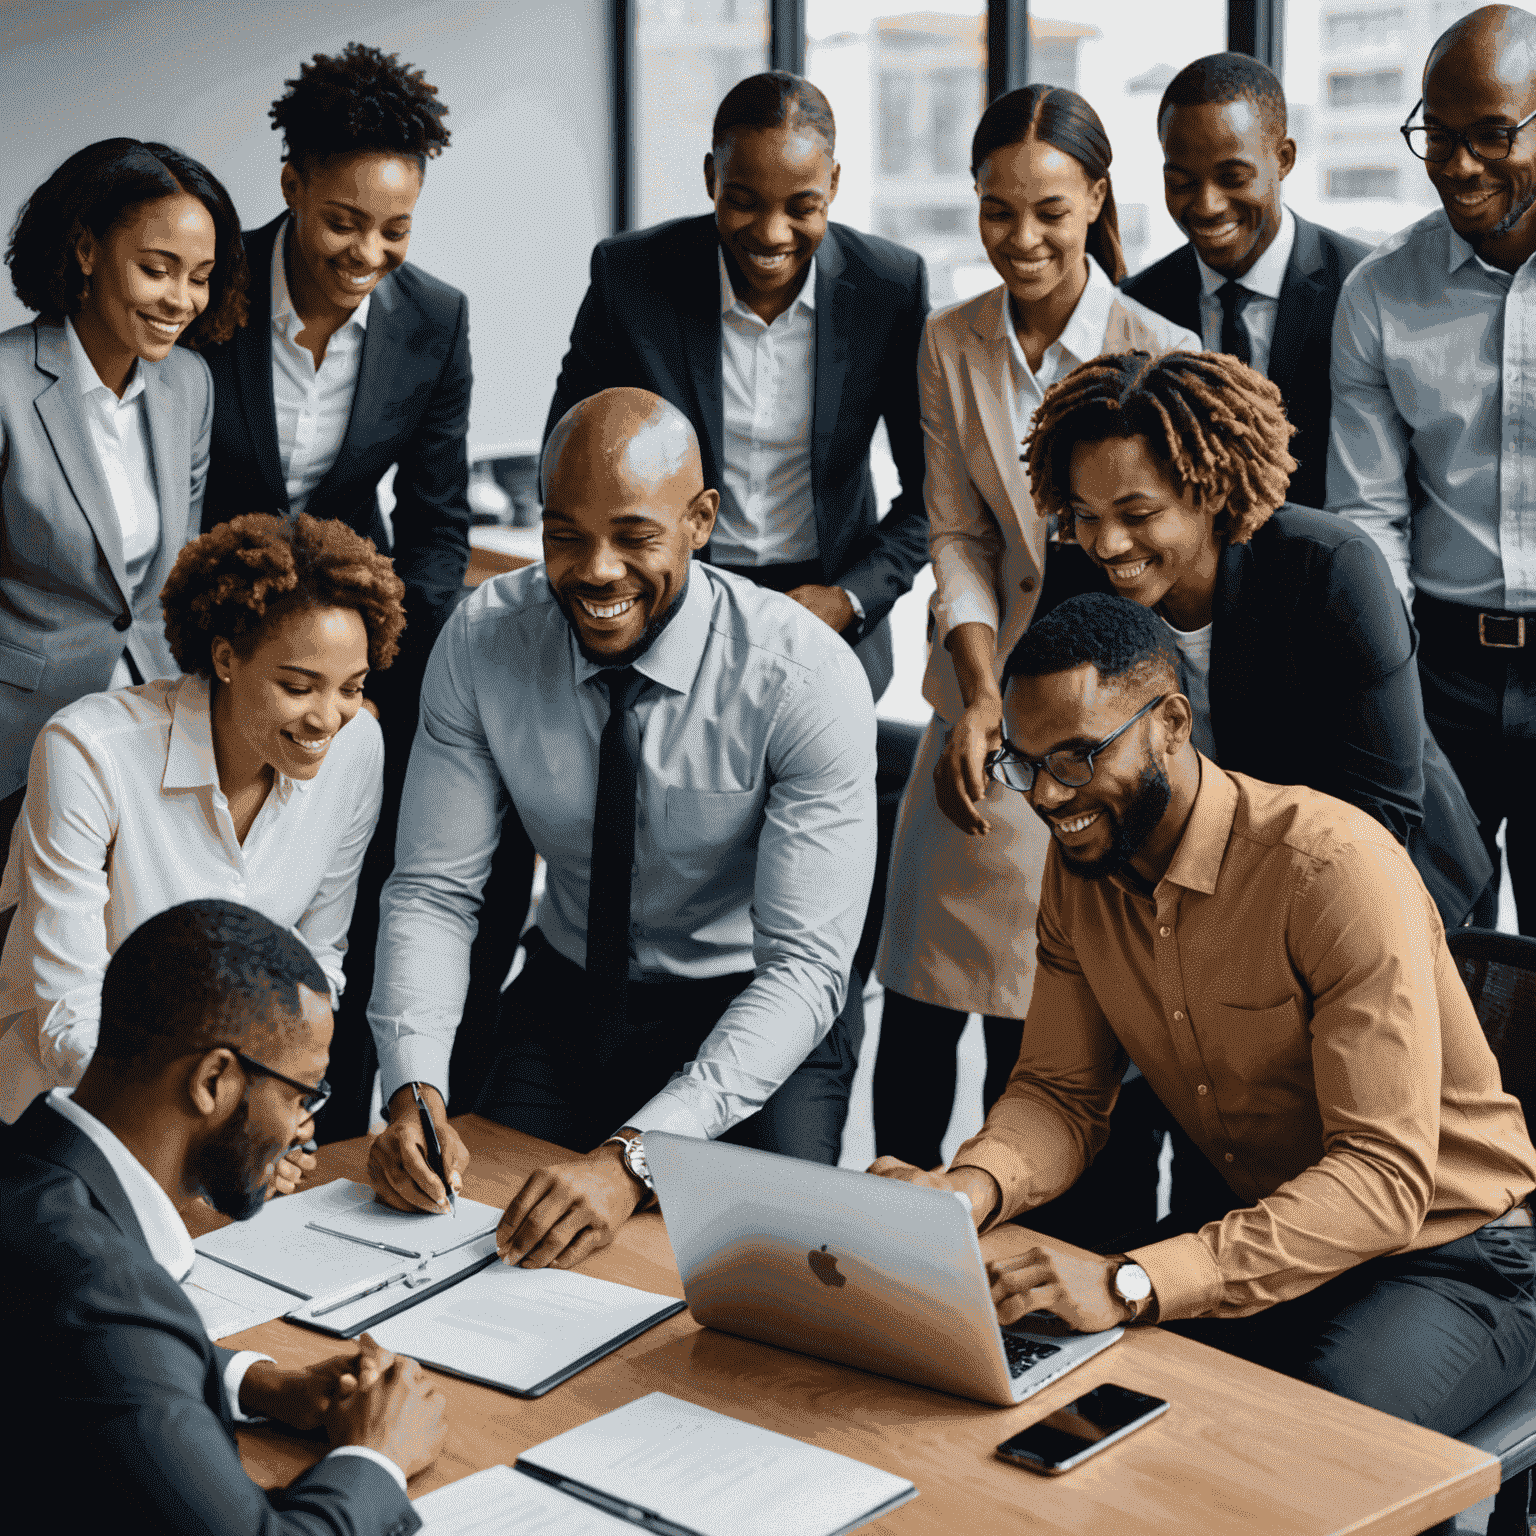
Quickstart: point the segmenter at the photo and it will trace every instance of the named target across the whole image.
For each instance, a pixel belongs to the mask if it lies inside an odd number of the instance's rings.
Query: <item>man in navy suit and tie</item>
[[[1163,316],[1200,334],[1207,349],[1234,354],[1276,383],[1297,433],[1289,446],[1298,463],[1286,496],[1290,502],[1320,509],[1324,504],[1331,394],[1328,386],[1333,318],[1343,280],[1368,252],[1368,246],[1295,216],[1282,201],[1281,184],[1295,165],[1296,145],[1286,132],[1286,104],[1280,81],[1262,63],[1245,54],[1225,52],[1195,60],[1170,81],[1159,105],[1157,123],[1163,149],[1165,200],[1170,215],[1189,238],[1189,243],[1121,284],[1123,291]]]
[[[576,402],[614,386],[640,387],[668,399],[689,418],[699,438],[705,483],[721,495],[717,523],[703,559],[793,598],[845,638],[863,666],[877,702],[891,680],[893,665],[888,613],[929,558],[915,362],[929,306],[923,259],[896,244],[828,221],[838,182],[833,112],[821,90],[800,76],[775,70],[738,82],[718,107],[703,176],[715,212],[613,237],[593,250],[590,287],[577,317],[546,422],[545,437]],[[880,857],[856,969],[867,975],[880,927],[890,835],[918,736],[910,727],[881,721],[879,745]],[[882,417],[902,486],[882,521],[870,470],[870,443]]]

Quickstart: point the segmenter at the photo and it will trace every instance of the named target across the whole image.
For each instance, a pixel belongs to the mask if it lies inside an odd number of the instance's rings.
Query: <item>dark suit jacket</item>
[[[1460,925],[1492,874],[1472,810],[1450,764],[1427,729],[1414,654],[1417,640],[1378,546],[1349,520],[1286,504],[1245,544],[1226,546],[1221,556],[1214,606],[1209,688],[1211,726],[1221,767],[1276,784],[1302,784],[1371,813],[1405,843],[1447,926]],[[1036,617],[1080,591],[1112,591],[1109,580],[1076,545],[1053,545]]]
[[[127,1197],[106,1160],[92,1142],[39,1097],[0,1141],[0,1258],[8,1284],[11,1359],[26,1401],[8,1433],[10,1465],[24,1470],[50,1525],[62,1531],[160,1532],[172,1536],[245,1536],[332,1532],[347,1536],[406,1536],[422,1523],[388,1472],[364,1457],[327,1458],[284,1489],[261,1490],[242,1468],[221,1378],[231,1353],[210,1343],[196,1310],[151,1255]]]
[[[928,560],[928,525],[922,493],[924,466],[915,366],[928,308],[926,268],[920,256],[888,241],[831,224],[817,253],[815,375],[812,429],[812,486],[822,580],[856,594],[865,611],[865,623],[847,631],[878,700],[893,674],[887,613]],[[713,215],[701,215],[606,239],[593,250],[590,287],[579,310],[546,423],[545,438],[571,405],[608,387],[639,386],[668,399],[687,415],[698,432],[706,486],[722,485],[723,402],[718,238]],[[902,489],[881,521],[869,466],[869,441],[883,416]]]
[[[1299,465],[1290,482],[1288,499],[1291,503],[1321,509],[1326,501],[1326,471],[1331,398],[1329,377],[1333,320],[1342,282],[1370,250],[1369,246],[1294,215],[1296,234],[1280,297],[1267,374],[1281,392],[1289,418],[1299,428],[1289,446]],[[1187,244],[1150,267],[1122,281],[1123,291],[1177,324],[1201,334],[1200,277],[1193,246]]]
[[[468,468],[465,443],[471,387],[467,302],[463,294],[406,262],[377,286],[372,295],[357,384],[347,431],[335,464],[308,497],[305,510],[317,518],[338,518],[392,556],[406,588],[407,628],[397,678],[421,673],[433,639],[460,596],[469,550]],[[203,351],[214,377],[215,403],[211,456],[203,506],[203,531],[244,512],[289,510],[277,438],[271,359],[271,258],[282,217],[244,237],[251,274],[249,323],[229,342]],[[397,465],[392,545],[375,492],[390,465]]]

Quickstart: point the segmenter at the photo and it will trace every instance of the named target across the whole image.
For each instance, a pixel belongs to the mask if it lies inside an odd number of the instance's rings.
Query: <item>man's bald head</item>
[[[703,489],[702,466],[697,436],[687,417],[664,398],[639,388],[610,388],[577,403],[556,424],[545,447],[541,464],[541,482],[545,503],[558,502],[565,476],[575,472],[587,486],[605,479],[621,479],[628,488],[656,489],[673,478],[684,478],[696,492]]]
[[[564,415],[551,433],[543,457],[545,578],[587,659],[605,667],[626,667],[652,645],[678,611],[688,584],[691,556],[708,542],[718,504],[717,492],[704,486],[698,439],[687,417],[660,396],[635,388],[611,388],[580,402]]]
[[[1536,73],[1536,15],[1517,6],[1499,4],[1484,6],[1461,18],[1441,34],[1430,50],[1424,70],[1425,84],[1442,61],[1454,58],[1455,66],[1469,66],[1507,83],[1529,81]]]

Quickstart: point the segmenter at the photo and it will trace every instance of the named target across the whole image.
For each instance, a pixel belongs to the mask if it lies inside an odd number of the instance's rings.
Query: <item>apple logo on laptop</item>
[[[810,1267],[818,1279],[825,1285],[836,1287],[845,1286],[847,1277],[838,1271],[836,1256],[830,1254],[825,1243],[820,1250],[809,1251],[808,1258]]]

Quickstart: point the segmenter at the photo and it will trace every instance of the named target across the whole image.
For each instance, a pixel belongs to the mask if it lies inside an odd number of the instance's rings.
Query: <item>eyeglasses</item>
[[[275,1079],[299,1091],[302,1095],[301,1106],[307,1115],[313,1115],[321,1109],[332,1095],[332,1089],[327,1079],[322,1079],[318,1085],[310,1085],[291,1078],[248,1056],[232,1044],[221,1042],[222,1047],[229,1050],[246,1069],[257,1074]]]
[[[1002,747],[987,756],[984,763],[992,779],[1016,791],[1027,794],[1034,786],[1038,770],[1041,766],[1061,785],[1071,788],[1084,787],[1092,780],[1095,759],[1142,717],[1169,696],[1165,693],[1149,701],[1119,728],[1089,749],[1076,748],[1057,750],[1037,762],[1005,739]]]
[[[1399,130],[1413,155],[1428,163],[1444,163],[1454,155],[1457,145],[1464,145],[1473,157],[1483,162],[1496,162],[1509,158],[1515,137],[1524,127],[1536,120],[1535,111],[1515,126],[1491,125],[1478,125],[1464,133],[1438,126],[1402,124]],[[1423,106],[1422,98],[1409,115],[1410,120]]]

